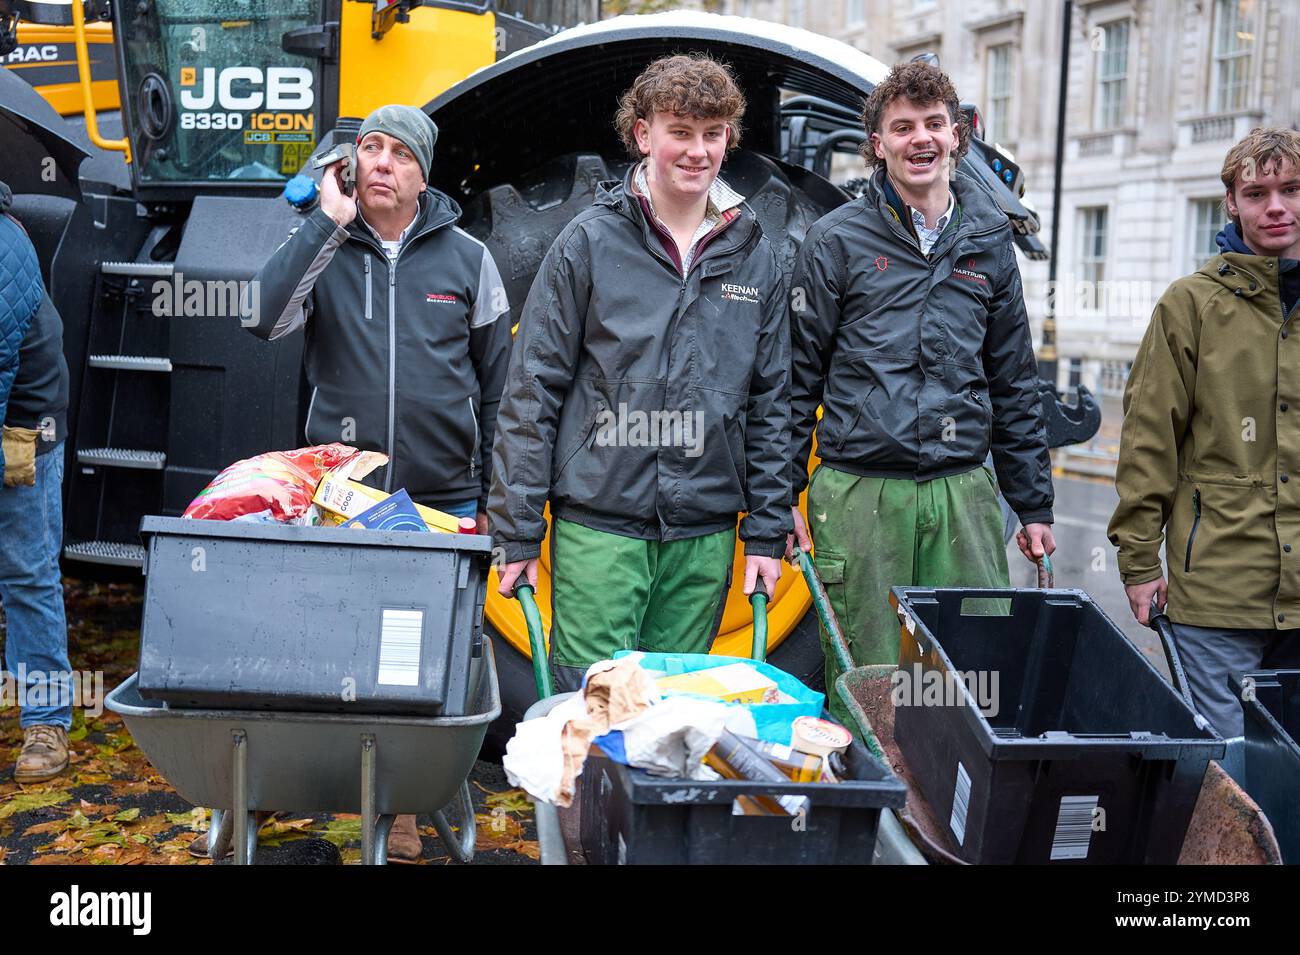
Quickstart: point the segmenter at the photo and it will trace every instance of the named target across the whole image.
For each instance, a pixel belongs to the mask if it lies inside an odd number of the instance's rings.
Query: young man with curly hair
[[[733,563],[737,525],[745,546],[745,591],[774,589],[789,528],[789,346],[784,283],[773,251],[749,206],[718,177],[723,158],[738,144],[745,99],[729,69],[703,55],[676,55],[651,63],[622,97],[615,124],[635,162],[622,182],[602,182],[593,205],[574,219],[555,240],[537,274],[521,316],[499,414],[488,516],[504,557],[499,590],[509,596],[521,575],[535,584],[548,500],[551,507],[552,620],[550,658],[558,689],[575,689],[590,664],[624,648],[671,652],[705,652],[716,634]]]
[[[796,505],[792,511],[799,546],[817,545],[814,559],[858,664],[895,663],[900,632],[887,598],[895,585],[1008,587],[1002,518],[992,473],[982,465],[991,448],[999,486],[1024,525],[1017,542],[1030,560],[1052,552],[1053,491],[1030,336],[1008,219],[982,184],[957,169],[971,134],[950,79],[933,65],[916,62],[896,66],[872,92],[864,108],[864,156],[875,168],[865,195],[834,210],[812,226],[800,250],[791,282],[793,505],[805,486],[815,424],[821,462],[808,487],[812,538]],[[832,654],[827,653],[827,686],[839,674]]]

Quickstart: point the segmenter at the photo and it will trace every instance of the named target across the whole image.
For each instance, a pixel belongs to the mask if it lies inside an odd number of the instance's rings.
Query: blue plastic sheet
[[[795,677],[769,664],[742,657],[731,657],[708,654],[676,654],[635,651],[619,651],[614,654],[614,660],[635,653],[643,669],[666,675],[674,675],[738,663],[749,666],[776,683],[779,690],[795,701],[790,703],[764,704],[731,703],[727,705],[744,708],[753,717],[758,738],[765,741],[787,745],[791,742],[791,723],[799,716],[821,717],[825,706],[825,694],[811,690]],[[621,740],[611,741],[608,748],[603,741],[612,733],[598,740],[602,749],[613,758],[610,747],[622,752]]]

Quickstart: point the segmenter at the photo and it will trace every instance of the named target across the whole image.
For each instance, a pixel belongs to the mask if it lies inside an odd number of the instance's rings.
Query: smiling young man
[[[1228,152],[1221,173],[1230,223],[1216,237],[1221,253],[1196,272],[1173,282],[1157,304],[1128,380],[1116,484],[1120,500],[1108,529],[1132,611],[1145,625],[1153,602],[1167,610],[1196,707],[1225,738],[1243,735],[1240,690],[1229,686],[1233,673],[1300,666],[1300,430],[1300,336],[1290,324],[1300,293],[1300,133],[1287,128],[1257,128]],[[1168,583],[1161,565],[1161,541],[1166,545]]]
[[[305,370],[312,392],[305,428],[306,441],[313,444],[339,442],[388,454],[390,463],[364,480],[389,492],[404,488],[415,501],[461,517],[476,517],[479,533],[486,533],[485,505],[497,407],[509,360],[510,322],[498,319],[509,310],[498,270],[486,246],[455,226],[462,212],[453,199],[427,185],[438,128],[423,111],[402,104],[376,108],[358,132],[355,197],[343,194],[340,163],[325,171],[319,204],[257,274],[261,310],[250,330],[271,341],[303,328],[306,335]],[[390,859],[407,862],[420,848],[413,816],[402,816],[390,836]]]
[[[509,595],[521,574],[535,584],[548,500],[551,506],[552,617],[550,659],[558,689],[575,689],[590,664],[623,649],[703,653],[716,632],[732,566],[737,528],[745,542],[746,594],[761,585],[772,594],[788,530],[789,352],[782,277],[772,248],[744,200],[718,177],[723,158],[737,143],[745,99],[727,68],[702,55],[677,55],[652,62],[623,96],[615,123],[635,162],[622,182],[602,183],[593,204],[559,234],[537,273],[522,314],[500,410],[489,509],[493,534],[506,562],[500,569],[500,591]]]
[[[1050,459],[1042,425],[1035,364],[1008,219],[982,184],[956,169],[970,133],[949,78],[934,66],[915,62],[898,66],[871,92],[864,109],[864,156],[876,169],[863,196],[827,214],[810,229],[797,259],[791,286],[793,501],[804,488],[815,426],[821,463],[810,482],[807,511],[812,518],[811,540],[799,509],[794,507],[795,539],[804,549],[816,545],[814,559],[858,664],[897,663],[899,630],[887,599],[894,585],[1008,587],[1002,518],[993,477],[982,465],[991,447],[999,486],[1024,525],[1017,541],[1029,559],[1053,552]],[[832,654],[827,653],[827,686],[839,673]]]

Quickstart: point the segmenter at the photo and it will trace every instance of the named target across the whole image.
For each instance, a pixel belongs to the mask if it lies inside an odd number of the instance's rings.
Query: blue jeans
[[[475,518],[477,513],[478,505],[477,500],[472,500],[452,505],[442,505],[434,508],[454,517],[461,518],[466,517]]]
[[[36,459],[35,486],[0,487],[0,597],[6,620],[4,668],[17,680],[21,667],[26,671],[25,687],[18,687],[20,705],[35,700],[39,705],[23,705],[19,724],[24,727],[41,724],[71,725],[72,699],[64,602],[58,563],[63,532],[61,494],[64,466],[64,447],[62,443]]]

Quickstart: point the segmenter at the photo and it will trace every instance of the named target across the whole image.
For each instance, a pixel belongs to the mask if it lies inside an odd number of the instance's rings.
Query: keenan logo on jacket
[[[961,279],[974,282],[978,284],[987,285],[988,281],[988,275],[974,270],[975,263],[975,259],[967,259],[964,268],[960,266],[954,268],[952,274]]]
[[[759,287],[725,283],[722,286],[722,299],[730,301],[736,301],[754,304],[759,304]]]
[[[453,294],[433,293],[426,293],[426,302],[431,303],[456,304],[459,300],[457,296]]]

